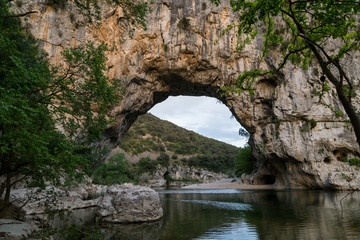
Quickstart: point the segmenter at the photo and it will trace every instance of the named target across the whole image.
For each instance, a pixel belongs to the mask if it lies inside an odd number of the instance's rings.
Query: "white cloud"
[[[232,115],[229,109],[223,104],[214,98],[204,97],[194,97],[181,96],[177,97],[170,97],[165,101],[154,106],[149,112],[161,119],[169,121],[179,126],[196,132],[207,137],[213,138],[239,147],[246,144],[247,140],[238,135],[238,131],[241,126],[236,120],[235,118],[231,118]]]

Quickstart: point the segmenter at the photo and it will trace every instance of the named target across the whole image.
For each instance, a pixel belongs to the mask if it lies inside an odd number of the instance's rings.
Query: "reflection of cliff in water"
[[[254,211],[249,211],[245,213],[246,221],[250,224],[256,226],[257,231],[260,239],[359,239],[360,219],[360,192],[355,192],[351,193],[345,192],[304,191],[303,191],[293,191],[289,192],[255,193],[244,194],[240,196],[241,201],[249,203],[253,206]]]
[[[165,190],[160,192],[164,213],[164,217],[161,221],[141,224],[125,224],[107,225],[102,227],[102,232],[106,234],[106,239],[117,240],[135,239],[140,240],[152,240],[223,239],[259,239],[280,240],[303,239],[360,239],[360,192],[353,192],[347,196],[348,192],[302,191],[250,191],[228,190]]]
[[[164,219],[160,239],[193,239],[199,237],[203,239],[226,239],[221,237],[221,231],[236,231],[240,239],[360,239],[360,192],[355,192],[344,198],[349,192],[301,191],[238,191],[231,191],[227,193],[212,193],[196,192],[184,194],[180,191],[168,194],[164,192],[161,196],[164,210]]]
[[[176,193],[160,195],[162,199],[164,214],[163,224],[161,232],[161,239],[180,239],[178,240],[187,239],[193,239],[212,228],[215,228],[227,222],[231,222],[231,220],[226,218],[225,214],[229,214],[226,209],[218,207],[212,203],[224,202],[235,203],[234,199],[229,198],[228,194],[209,194],[193,193],[183,194],[179,191],[181,193]],[[242,216],[241,211],[236,211],[229,213],[238,218]]]
[[[154,240],[159,239],[159,237],[161,226],[161,221],[154,221],[156,222],[142,223],[120,224],[111,224],[103,226],[102,231],[105,235],[105,239],[114,240]]]

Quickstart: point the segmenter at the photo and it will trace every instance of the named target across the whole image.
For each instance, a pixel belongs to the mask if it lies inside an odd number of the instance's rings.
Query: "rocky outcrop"
[[[158,166],[157,170],[153,173],[146,173],[139,177],[142,184],[149,186],[153,188],[172,187],[180,187],[195,183],[208,183],[228,178],[227,174],[213,172],[203,169],[192,168],[184,166],[178,165],[172,165],[168,167],[162,167]]]
[[[130,37],[121,9],[106,7],[102,8],[103,18],[100,25],[77,25],[72,22],[72,16],[77,13],[71,0],[60,9],[45,5],[43,0],[24,3],[19,11],[32,10],[36,9],[40,12],[24,18],[32,33],[37,37],[54,62],[62,61],[60,53],[64,47],[75,47],[89,40],[97,42],[103,41],[109,44],[115,44],[118,50],[108,55],[110,76],[122,79],[126,87],[126,95],[120,106],[116,107],[113,112],[118,123],[107,131],[107,136],[112,144],[116,145],[138,116],[145,113],[156,104],[171,96],[183,95],[215,97],[227,105],[235,117],[251,134],[250,143],[258,160],[257,170],[252,177],[252,183],[260,183],[270,175],[278,186],[293,187],[349,189],[359,189],[359,168],[344,162],[345,158],[360,157],[359,151],[352,128],[344,115],[335,114],[334,110],[343,110],[333,91],[329,92],[323,100],[325,104],[320,103],[314,91],[321,87],[320,74],[315,63],[306,71],[288,64],[280,77],[272,80],[263,79],[256,82],[253,96],[245,92],[223,95],[223,87],[233,84],[236,77],[245,70],[257,68],[268,69],[273,67],[275,63],[280,61],[280,54],[272,51],[264,63],[259,60],[262,38],[257,38],[241,52],[235,52],[237,37],[235,28],[226,32],[224,37],[218,38],[223,28],[237,20],[227,1],[223,1],[219,7],[215,7],[207,0],[155,0],[150,3],[152,11],[148,16],[147,29],[135,29]],[[357,85],[360,75],[359,54],[353,54],[346,64],[349,76]],[[357,176],[346,181],[340,177],[349,173]]]
[[[151,189],[146,187],[137,186],[130,184],[103,186],[97,185],[88,185],[66,190],[53,187],[48,187],[44,190],[34,188],[14,189],[11,193],[11,200],[16,208],[19,209],[19,213],[16,217],[32,224],[39,226],[49,225],[56,226],[67,224],[76,224],[80,225],[88,223],[101,222],[120,223],[153,221],[161,218],[163,213],[158,193]],[[65,217],[65,221],[58,217],[58,213],[70,212],[70,217]]]

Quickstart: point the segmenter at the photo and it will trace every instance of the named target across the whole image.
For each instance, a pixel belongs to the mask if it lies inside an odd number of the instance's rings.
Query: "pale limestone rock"
[[[99,208],[97,212],[96,219],[97,222],[123,223],[134,222],[139,222],[154,221],[160,219],[163,215],[163,211],[160,202],[159,194],[147,187],[135,186],[131,184],[125,184],[123,185],[116,185],[108,187],[106,194],[99,203]]]
[[[49,204],[49,210],[66,210],[71,211],[88,208],[93,208],[97,206],[97,201],[99,200],[93,199],[88,200],[83,197],[83,189],[79,188],[68,191],[63,190],[55,187],[46,187],[46,189],[42,190],[38,188],[34,188],[14,189],[11,192],[11,200],[16,208],[20,208],[22,217],[30,222],[32,219],[43,220],[47,219],[45,204]],[[77,189],[80,192],[76,192]]]
[[[43,223],[57,226],[63,224],[61,220],[57,216],[53,219],[46,214],[45,204],[48,203],[51,210],[58,211],[68,211],[75,216],[66,219],[66,223],[93,222],[96,220],[102,222],[114,222],[118,223],[125,222],[140,222],[153,221],[162,217],[162,209],[158,193],[148,187],[135,186],[131,184],[125,184],[123,185],[104,186],[96,185],[91,185],[75,188],[68,191],[53,187],[47,187],[44,191],[37,188],[14,189],[11,193],[11,200],[16,208],[20,208],[21,214],[19,217],[26,221],[36,225]]]
[[[0,240],[19,240],[26,239],[35,229],[30,224],[23,222],[14,220],[4,219],[0,219]]]
[[[108,144],[115,146],[139,115],[145,113],[156,104],[165,100],[168,96],[185,95],[215,97],[222,101],[231,111],[235,117],[251,134],[250,143],[258,160],[257,169],[250,180],[254,183],[262,182],[264,172],[276,178],[275,185],[296,188],[324,188],[347,189],[358,188],[358,182],[347,183],[338,178],[329,177],[333,173],[351,172],[359,177],[359,169],[342,161],[344,157],[360,157],[359,150],[351,127],[344,116],[337,116],[325,105],[330,104],[338,110],[343,110],[332,89],[323,100],[325,104],[319,103],[319,98],[313,93],[313,89],[319,89],[321,84],[319,80],[321,73],[314,62],[307,72],[288,63],[279,79],[258,81],[254,88],[254,97],[246,93],[222,95],[222,87],[230,85],[241,72],[257,68],[268,69],[281,60],[278,52],[271,52],[264,63],[260,62],[260,49],[262,38],[258,37],[240,52],[235,51],[237,37],[235,28],[227,32],[222,38],[217,39],[222,30],[228,24],[236,21],[236,16],[231,11],[228,1],[222,1],[218,8],[206,0],[156,0],[151,3],[152,12],[148,16],[147,30],[136,29],[131,38],[123,21],[121,9],[102,8],[103,18],[99,26],[92,25],[74,26],[69,15],[74,13],[80,19],[72,2],[59,10],[43,4],[43,0],[25,2],[19,11],[36,10],[40,12],[24,18],[31,31],[40,41],[41,45],[49,54],[53,62],[61,62],[61,52],[63,48],[78,46],[89,40],[114,44],[118,50],[108,55],[109,60],[110,76],[122,79],[126,87],[126,95],[121,104],[114,109],[113,113],[118,123],[107,131]],[[359,52],[344,60],[350,78],[357,84],[360,76]],[[179,24],[182,18],[189,19],[189,25],[186,29]],[[315,128],[308,125],[311,120],[317,121]],[[358,104],[360,94],[353,100]]]

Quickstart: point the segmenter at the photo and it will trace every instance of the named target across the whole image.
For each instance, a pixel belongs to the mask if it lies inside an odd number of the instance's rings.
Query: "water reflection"
[[[224,239],[268,240],[317,239],[337,239],[356,240],[360,239],[360,192],[355,192],[346,196],[349,192],[303,191],[259,191],[223,190],[163,190],[159,192],[165,214],[161,221],[143,224],[126,224],[101,226],[101,230],[105,235],[106,239],[117,240],[157,240],[181,240],[194,239],[198,240],[213,239],[219,240]],[[75,214],[82,219],[80,222],[86,223],[85,219],[93,219],[95,211],[87,209]]]
[[[160,235],[160,239],[164,240],[169,239],[360,239],[360,192],[353,193],[343,199],[347,192],[303,191],[267,191],[211,190],[187,191],[159,191],[163,203],[164,213],[163,223]]]
[[[155,222],[145,223],[139,224],[141,223],[135,224],[137,223],[129,224],[115,224],[111,225],[103,226],[102,232],[105,233],[105,239],[114,240],[155,240],[160,238],[160,230],[162,225],[162,221],[157,221]]]

